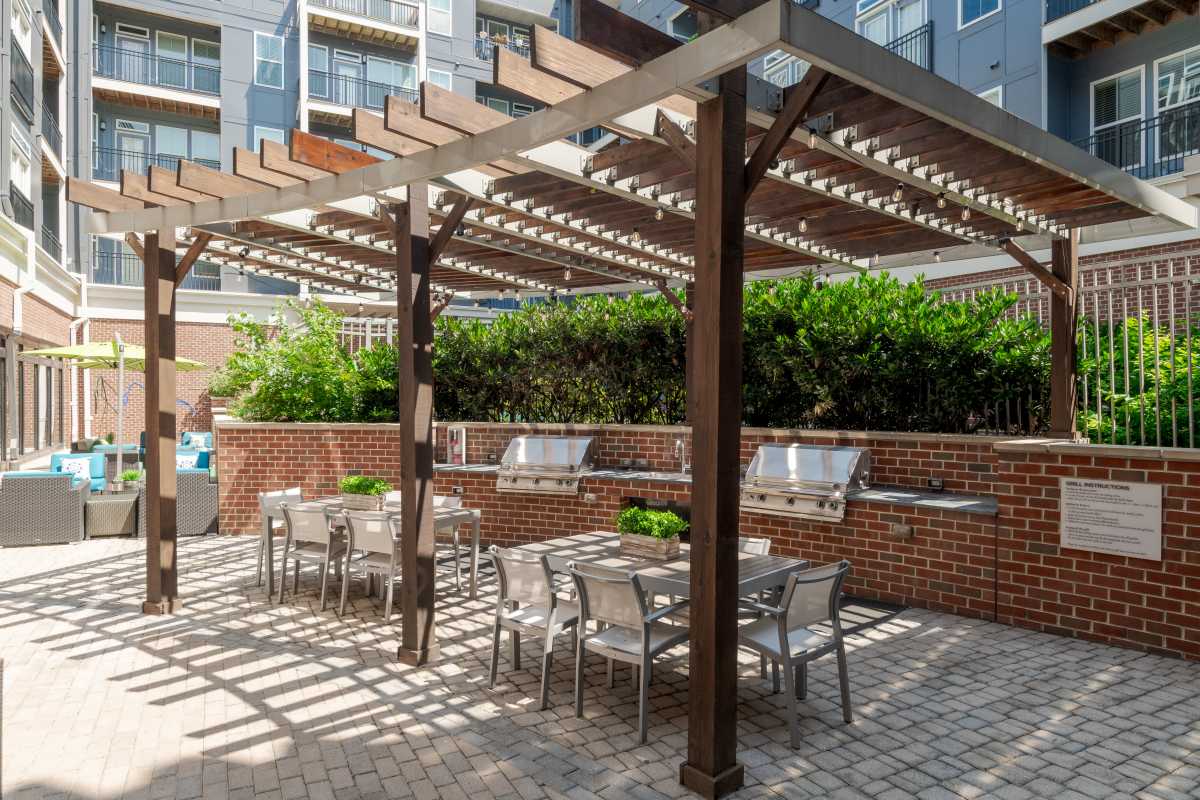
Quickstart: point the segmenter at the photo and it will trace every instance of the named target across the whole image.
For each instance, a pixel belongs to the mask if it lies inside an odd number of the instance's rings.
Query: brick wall
[[[211,430],[212,414],[207,388],[208,380],[214,370],[222,365],[233,351],[233,332],[227,324],[180,322],[176,326],[176,351],[178,356],[192,359],[208,365],[207,369],[177,374],[177,431]],[[92,370],[92,433],[97,436],[102,436],[116,429],[117,370]],[[126,372],[125,436],[127,441],[136,441],[139,433],[144,427],[145,405],[144,378],[140,372]],[[110,341],[119,333],[126,343],[142,346],[145,340],[144,325],[140,320],[97,319],[90,321],[90,341]]]

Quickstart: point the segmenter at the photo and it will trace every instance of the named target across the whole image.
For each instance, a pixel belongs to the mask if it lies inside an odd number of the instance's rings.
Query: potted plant
[[[645,558],[666,560],[678,557],[680,550],[680,535],[687,527],[687,522],[673,512],[629,507],[617,515],[617,528],[620,535],[620,548],[622,555],[634,558]]]
[[[126,489],[126,484],[135,484],[142,479],[143,474],[141,470],[137,469],[126,469],[110,484],[110,490],[115,493],[122,492]]]
[[[384,502],[384,495],[393,489],[391,484],[381,478],[358,475],[350,475],[343,477],[339,483],[343,506],[350,510],[381,510]]]

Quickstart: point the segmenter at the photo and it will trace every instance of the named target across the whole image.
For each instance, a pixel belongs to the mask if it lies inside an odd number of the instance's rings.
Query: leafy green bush
[[[350,475],[342,478],[339,484],[339,489],[342,494],[355,494],[373,496],[382,495],[392,490],[392,485],[381,478],[358,475]]]
[[[662,540],[676,539],[688,527],[688,523],[673,512],[629,507],[620,512],[617,517],[617,528],[619,533],[647,536]]]

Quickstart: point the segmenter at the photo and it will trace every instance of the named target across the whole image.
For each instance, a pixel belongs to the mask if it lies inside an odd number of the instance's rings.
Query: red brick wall
[[[233,350],[233,332],[227,324],[180,322],[176,325],[176,354],[209,365],[209,369],[177,374],[177,432],[211,429],[212,416],[207,384],[212,373],[224,363]],[[117,388],[117,370],[92,370],[92,433],[97,436],[102,436],[116,429]],[[128,403],[125,410],[125,440],[136,442],[138,434],[144,427],[145,399],[143,374],[136,372],[126,372],[126,392]],[[90,341],[111,341],[118,332],[126,343],[144,345],[144,325],[141,321],[98,319],[90,321]]]

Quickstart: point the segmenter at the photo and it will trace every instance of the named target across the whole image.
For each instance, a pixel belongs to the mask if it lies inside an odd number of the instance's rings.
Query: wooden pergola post
[[[177,485],[175,457],[176,429],[175,290],[176,269],[174,229],[164,229],[146,234],[143,251],[144,281],[145,362],[146,502],[147,594],[143,606],[143,613],[160,614],[171,613],[179,609],[176,553],[177,525],[176,511]]]
[[[680,769],[680,783],[705,797],[715,799],[743,785],[743,766],[736,761],[738,557],[740,434],[742,410],[742,319],[745,188],[746,69],[741,66],[720,76],[717,96],[699,105],[696,128],[695,301],[694,342],[688,366],[696,396],[688,401],[692,413],[693,468],[691,508],[690,643],[689,721],[687,759]]]
[[[399,660],[410,665],[424,665],[436,660],[438,652],[434,616],[435,592],[435,534],[433,520],[433,383],[432,366],[433,322],[431,317],[428,188],[426,183],[414,183],[407,186],[408,202],[393,206],[398,320],[396,340],[398,352],[399,390],[399,418],[401,437],[401,474],[402,642],[397,654]]]
[[[1051,271],[1070,291],[1050,294],[1051,365],[1050,430],[1052,435],[1072,437],[1076,434],[1077,333],[1078,263],[1079,231],[1073,228],[1065,238],[1055,239],[1052,243]]]

